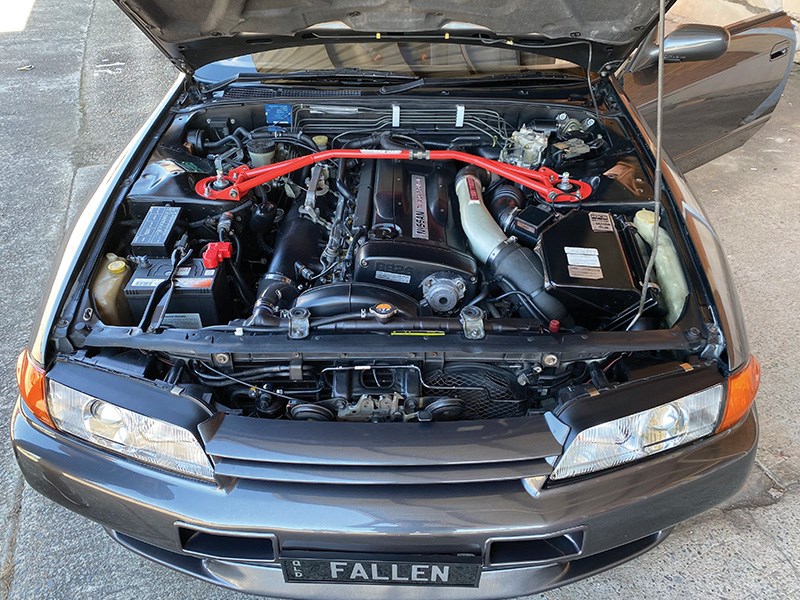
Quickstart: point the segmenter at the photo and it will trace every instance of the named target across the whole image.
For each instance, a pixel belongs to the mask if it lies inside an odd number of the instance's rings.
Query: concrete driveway
[[[16,392],[12,365],[25,342],[59,242],[76,209],[161,96],[175,74],[170,65],[108,0],[37,0],[21,32],[0,21],[0,119],[0,315],[0,504],[2,560],[0,594],[13,598],[227,598],[242,597],[158,567],[119,548],[96,526],[41,498],[23,484],[7,442],[8,418]],[[725,243],[741,292],[753,347],[762,360],[765,374],[759,401],[762,435],[757,467],[738,498],[679,527],[660,548],[624,566],[541,598],[800,598],[800,505],[797,483],[800,478],[800,445],[795,427],[800,421],[797,376],[797,332],[800,328],[798,202],[800,195],[800,128],[797,117],[800,100],[800,73],[794,72],[784,99],[770,124],[741,149],[693,172],[690,178]],[[6,0],[28,5],[33,0]]]

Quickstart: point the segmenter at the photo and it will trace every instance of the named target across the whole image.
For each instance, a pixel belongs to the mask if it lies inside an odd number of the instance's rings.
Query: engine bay
[[[316,334],[371,334],[426,337],[455,334],[476,342],[493,335],[555,335],[671,328],[680,319],[690,294],[687,280],[674,247],[655,279],[645,277],[653,233],[652,186],[635,148],[618,121],[576,105],[503,103],[499,108],[448,101],[241,103],[179,112],[126,193],[90,286],[91,305],[101,326],[152,334],[170,330],[271,334],[300,341]],[[600,361],[549,365],[534,361],[471,361],[440,364],[338,361],[291,368],[282,362],[242,365],[160,356],[159,376],[200,386],[210,402],[254,416],[308,420],[392,421],[518,417],[557,399],[564,386],[607,375]]]

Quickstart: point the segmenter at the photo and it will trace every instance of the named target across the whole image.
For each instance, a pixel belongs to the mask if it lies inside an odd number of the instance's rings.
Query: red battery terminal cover
[[[213,242],[208,244],[208,245],[202,256],[203,260],[203,264],[206,269],[215,269],[221,264],[223,260],[228,259],[232,257],[232,246],[231,242]]]

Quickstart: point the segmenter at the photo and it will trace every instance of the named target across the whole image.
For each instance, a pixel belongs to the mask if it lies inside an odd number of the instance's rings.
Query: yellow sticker
[[[423,337],[430,336],[444,336],[446,332],[442,331],[392,331],[391,334],[393,336],[419,336]]]

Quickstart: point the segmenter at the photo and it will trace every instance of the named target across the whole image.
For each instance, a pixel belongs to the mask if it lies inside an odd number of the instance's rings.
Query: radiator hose
[[[528,298],[539,314],[530,315],[540,318],[546,327],[551,320],[558,320],[563,327],[572,327],[574,321],[562,303],[544,290],[545,281],[543,265],[539,256],[529,249],[508,238],[485,205],[482,192],[484,183],[489,176],[486,172],[473,166],[467,166],[460,170],[456,178],[455,188],[459,203],[461,224],[474,256],[488,267],[505,291],[520,291]]]

